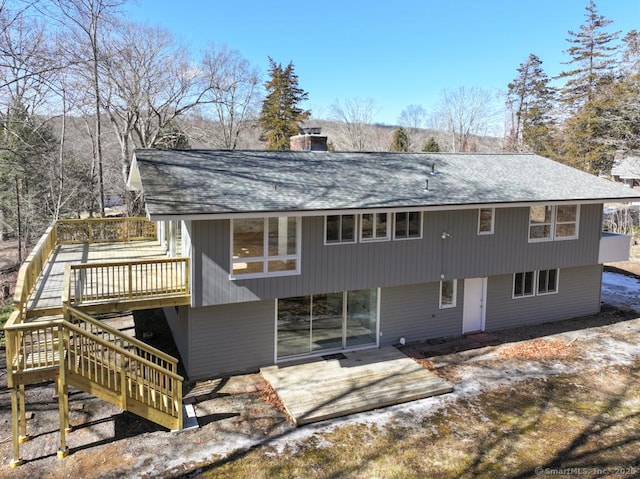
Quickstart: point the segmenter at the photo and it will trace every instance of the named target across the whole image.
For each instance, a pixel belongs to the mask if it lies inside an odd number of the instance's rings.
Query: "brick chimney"
[[[321,134],[321,127],[305,127],[300,129],[300,134],[297,135],[290,138],[290,151],[327,151],[327,136]]]

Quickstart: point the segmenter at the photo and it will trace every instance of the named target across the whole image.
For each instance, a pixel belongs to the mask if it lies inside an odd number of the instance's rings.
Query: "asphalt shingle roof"
[[[618,176],[621,178],[640,178],[640,157],[635,157],[627,157],[622,159],[614,165],[611,171],[611,175]]]
[[[547,201],[640,199],[640,193],[536,155],[528,154],[363,153],[194,150],[135,150],[133,169],[139,173],[148,211],[151,216],[179,215],[209,215],[248,212],[273,212],[453,205],[471,205]],[[425,191],[425,180],[430,188]]]

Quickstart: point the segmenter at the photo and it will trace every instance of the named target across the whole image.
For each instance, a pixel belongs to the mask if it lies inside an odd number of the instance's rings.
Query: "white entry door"
[[[464,293],[463,316],[463,333],[478,331],[483,331],[485,328],[485,307],[487,291],[487,277],[482,278],[468,278],[464,280]]]

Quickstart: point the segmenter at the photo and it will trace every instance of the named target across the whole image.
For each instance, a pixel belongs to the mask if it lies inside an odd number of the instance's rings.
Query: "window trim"
[[[374,210],[369,212],[360,214],[359,223],[359,238],[360,242],[365,243],[376,242],[391,241],[391,222],[393,219],[393,214],[387,211],[378,210]],[[373,231],[374,237],[370,238],[363,238],[363,231],[364,223],[363,216],[369,214],[373,215]],[[386,233],[385,237],[377,237],[375,236],[377,229],[377,214],[383,214],[387,215]]]
[[[513,273],[512,280],[512,299],[518,299],[529,298],[537,296],[545,296],[558,294],[559,290],[560,268],[551,268],[547,269]],[[515,295],[515,285],[516,275],[521,274],[526,274],[530,272],[533,276],[532,279],[532,294]],[[556,271],[555,286],[555,290],[553,291],[539,292],[539,277],[541,272],[548,272],[551,271]]]
[[[324,245],[330,246],[344,244],[354,244],[358,242],[359,228],[359,223],[358,218],[360,215],[353,213],[345,213],[347,214],[325,215],[324,218]],[[327,241],[327,218],[330,216],[338,216],[340,219],[340,241],[331,242]],[[354,216],[354,235],[353,240],[346,241],[342,239],[342,220],[343,216]]]
[[[579,238],[580,208],[580,204],[576,203],[568,203],[566,204],[543,204],[531,206],[529,208],[528,235],[528,243],[534,243],[556,241],[574,240]],[[531,223],[531,212],[533,207],[551,207],[551,218],[549,223]],[[576,216],[575,221],[558,223],[557,218],[557,209],[560,207],[565,207],[567,206],[575,206],[576,210]],[[531,227],[549,224],[550,232],[548,237],[540,238],[531,238]],[[567,224],[575,224],[575,234],[571,236],[557,236],[556,231],[558,224],[562,225]]]
[[[449,280],[441,280],[439,286],[439,309],[449,309],[457,307],[457,279],[451,279]],[[446,282],[452,282],[453,286],[452,303],[450,304],[443,304],[442,300],[443,298],[442,292],[443,290],[443,284]]]
[[[478,222],[477,235],[494,235],[495,219],[495,208],[478,208]],[[481,215],[483,210],[487,210],[491,211],[491,215],[490,230],[488,231],[481,231]]]
[[[562,241],[569,240],[578,239],[579,235],[580,211],[580,204],[570,204],[568,205],[556,205],[554,209],[554,219],[553,232],[554,241]],[[564,206],[575,206],[576,210],[575,221],[567,222],[562,222],[558,223],[556,213],[558,208]],[[575,231],[574,235],[570,236],[557,236],[556,231],[558,224],[562,225],[571,224],[575,224]]]
[[[518,299],[534,297],[536,294],[537,276],[536,271],[526,271],[522,272],[517,272],[513,273],[512,282],[512,299]],[[516,295],[516,278],[518,274],[523,274],[523,282],[522,287],[523,293],[519,295]],[[531,293],[527,294],[524,293],[525,288],[523,287],[526,283],[525,275],[529,274],[530,272],[532,276],[532,284]]]
[[[559,287],[559,283],[560,269],[558,268],[553,268],[549,269],[541,270],[536,271],[536,296],[545,296],[549,295],[558,294]],[[551,271],[555,271],[555,290],[551,291],[541,292],[539,290],[539,277],[541,272],[548,272]]]
[[[297,216],[269,216],[271,217],[255,218],[263,220],[263,256],[240,258],[234,258],[234,219],[230,219],[230,257],[229,280],[236,280],[297,275],[301,275],[301,217]],[[294,254],[269,256],[268,252],[269,248],[269,233],[268,224],[269,220],[275,218],[293,218],[296,222],[296,253]],[[234,264],[247,262],[255,263],[262,262],[263,266],[262,272],[258,273],[236,274],[233,269]],[[268,272],[268,265],[269,261],[286,261],[288,260],[295,260],[296,264],[296,268],[292,270],[278,271]]]
[[[396,241],[412,240],[419,239],[423,239],[423,218],[424,216],[422,211],[401,211],[392,213],[393,231],[393,240]],[[397,237],[396,234],[396,215],[399,213],[404,213],[408,215],[411,213],[419,213],[419,235],[415,236]]]

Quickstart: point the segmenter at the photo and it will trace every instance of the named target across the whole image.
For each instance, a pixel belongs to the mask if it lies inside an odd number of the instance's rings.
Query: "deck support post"
[[[23,443],[29,440],[30,438],[27,434],[26,416],[25,393],[25,385],[20,383],[19,388],[19,392],[18,396],[19,400],[19,404],[20,418],[19,417],[20,431],[19,442]]]
[[[13,458],[10,464],[11,469],[24,463],[20,457],[19,448],[20,441],[19,432],[19,397],[18,399],[19,392],[18,387],[14,385],[11,389],[11,398],[12,420],[13,451]]]
[[[69,426],[68,409],[68,388],[65,375],[66,370],[65,343],[63,328],[59,328],[58,333],[59,367],[59,372],[57,380],[58,398],[60,429],[60,446],[57,452],[58,459],[61,459],[67,456],[69,452],[66,443],[66,435]]]

